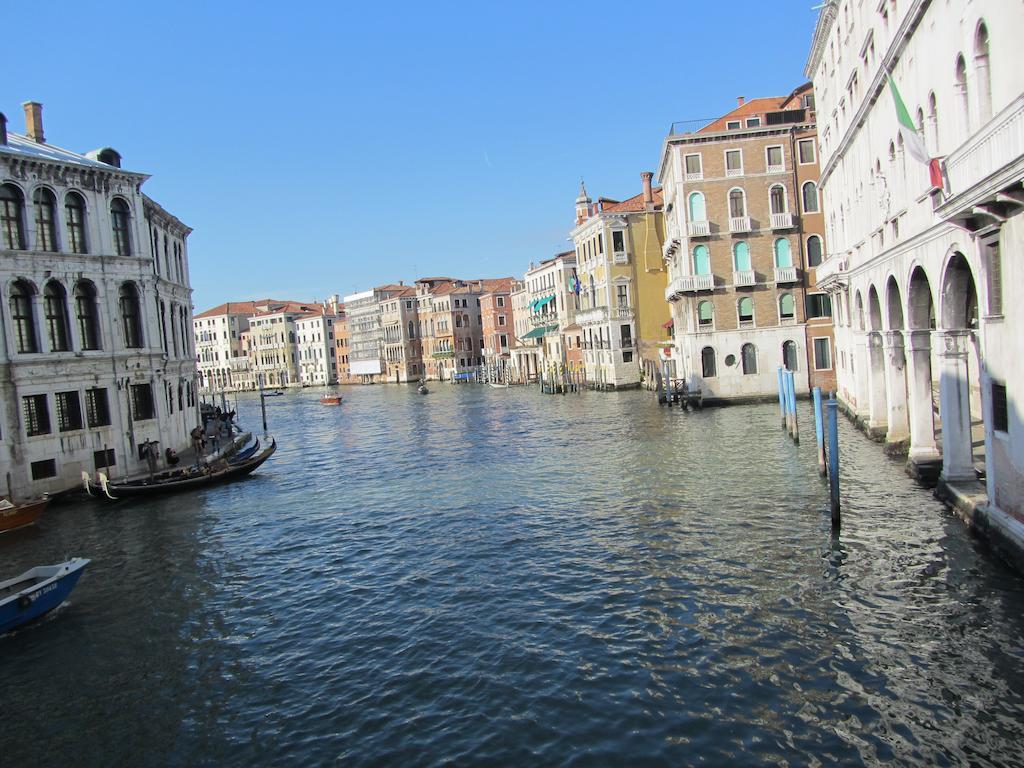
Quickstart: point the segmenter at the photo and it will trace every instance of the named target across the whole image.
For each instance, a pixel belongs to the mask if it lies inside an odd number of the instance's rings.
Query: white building
[[[527,313],[526,318],[530,327],[520,339],[528,351],[533,346],[537,358],[531,362],[547,368],[566,364],[564,330],[575,322],[580,299],[571,287],[575,279],[577,259],[574,251],[567,251],[546,259],[535,265],[531,264],[523,278],[528,297]]]
[[[193,323],[193,332],[199,378],[200,392],[208,394],[253,389],[255,385],[248,349],[244,343],[246,333],[249,329],[249,317],[261,307],[265,309],[273,302],[267,300],[263,302],[228,302],[194,316]]]
[[[334,341],[334,321],[337,315],[337,301],[332,306],[325,306],[321,312],[315,312],[296,318],[295,325],[299,371],[299,381],[304,386],[323,386],[337,383],[336,352]]]
[[[1024,33],[1024,5],[1003,0],[973,0],[952,4],[912,0],[857,3],[831,1],[822,7],[807,68],[817,95],[822,187],[828,221],[828,257],[818,270],[818,282],[833,294],[836,309],[839,397],[864,426],[892,443],[908,442],[911,469],[921,473],[940,460],[942,485],[950,491],[973,485],[983,471],[987,498],[976,521],[992,529],[996,542],[1024,545],[1024,429],[1018,404],[1024,401],[1022,315],[1024,228],[1024,73],[1017,48]],[[930,157],[942,159],[945,169],[944,189],[932,185],[927,166],[909,157],[886,76],[890,72]]]
[[[139,449],[146,439],[160,442],[160,450],[186,448],[189,432],[197,423],[196,368],[190,334],[191,312],[186,239],[191,230],[140,191],[148,176],[121,168],[121,156],[110,147],[81,155],[44,142],[41,104],[26,102],[26,134],[7,133],[5,118],[0,114],[0,272],[5,299],[0,312],[0,471],[6,491],[18,498],[65,490],[80,484],[80,472],[102,469],[115,478],[143,470]]]
[[[345,296],[343,300],[347,316],[350,336],[350,376],[369,382],[379,382],[386,379],[387,367],[385,357],[381,302],[395,294],[404,290],[405,286],[399,285],[385,285],[366,291]]]

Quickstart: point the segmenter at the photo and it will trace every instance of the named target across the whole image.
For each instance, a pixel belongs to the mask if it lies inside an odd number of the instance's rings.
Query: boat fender
[[[27,595],[20,595],[17,601],[18,606],[20,610],[24,610],[30,607],[32,603],[31,598]]]

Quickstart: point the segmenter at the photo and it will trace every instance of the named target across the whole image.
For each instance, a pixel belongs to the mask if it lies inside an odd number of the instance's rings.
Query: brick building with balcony
[[[813,93],[808,83],[784,97],[740,99],[736,108],[720,118],[674,125],[664,144],[658,176],[663,185],[666,216],[666,236],[663,254],[669,269],[669,283],[664,295],[671,307],[674,342],[670,375],[700,389],[707,399],[739,400],[777,396],[777,366],[796,371],[799,391],[807,391],[810,386],[834,387],[831,305],[827,294],[816,289],[815,270],[824,253],[823,220],[817,185],[817,145]]]

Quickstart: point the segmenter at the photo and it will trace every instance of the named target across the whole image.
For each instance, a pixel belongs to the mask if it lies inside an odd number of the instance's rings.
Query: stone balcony
[[[730,233],[744,233],[752,231],[750,216],[742,216],[740,217],[730,217],[729,221]]]
[[[794,218],[792,212],[785,212],[783,213],[772,213],[770,216],[770,223],[771,229],[788,229],[794,227]]]
[[[752,286],[756,284],[756,275],[754,270],[745,270],[741,271],[734,271],[734,283],[735,287]]]
[[[591,309],[585,310],[578,312],[576,322],[582,326],[593,325],[607,322],[608,318],[608,312],[607,307],[599,307]]]
[[[798,271],[796,267],[776,267],[774,271],[775,281],[778,284],[797,283]]]
[[[617,307],[610,310],[609,315],[610,319],[615,320],[632,320],[634,316],[634,310],[630,307]]]
[[[708,237],[710,234],[710,223],[706,220],[693,220],[687,222],[687,232],[690,237]]]

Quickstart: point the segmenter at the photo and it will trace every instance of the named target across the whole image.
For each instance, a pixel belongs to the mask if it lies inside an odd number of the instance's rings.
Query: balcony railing
[[[743,168],[726,168],[726,177],[738,177],[743,175]]]
[[[1017,98],[997,115],[983,128],[946,158],[945,166],[951,193],[950,200],[955,200],[961,195],[1024,155],[1024,95]]]
[[[730,227],[730,232],[737,233],[747,232],[751,231],[751,222],[749,216],[743,216],[739,217],[730,217],[729,221]]]
[[[618,252],[614,252],[613,256],[613,260],[614,264],[621,265],[628,264],[628,254],[622,250]]]
[[[789,316],[787,317],[780,317],[779,324],[782,326],[793,326],[797,324],[796,316]]]
[[[669,283],[665,292],[665,300],[670,302],[679,297],[682,293],[686,292],[691,284],[691,276],[687,275],[674,277]]]
[[[704,179],[702,170],[695,172],[684,172],[684,178],[685,182],[700,181]]]
[[[713,274],[700,274],[692,276],[692,290],[697,291],[714,289],[715,281]]]
[[[745,270],[741,271],[734,271],[734,286],[751,286],[756,284],[756,276],[754,270]]]
[[[706,237],[710,235],[710,223],[706,220],[692,220],[687,222],[687,229],[689,237]]]
[[[785,172],[785,166],[781,164],[777,165],[773,165],[769,164],[767,167],[767,173],[780,173]]]
[[[772,229],[786,229],[794,227],[793,213],[788,212],[782,213],[772,213],[770,217],[770,224]]]
[[[755,321],[751,319],[752,320],[740,320],[737,326],[741,329],[747,329],[755,327]]]
[[[592,309],[579,312],[576,318],[577,322],[581,325],[591,325],[606,322],[608,317],[607,307],[599,307]]]
[[[632,308],[628,307],[616,307],[610,311],[610,318],[618,320],[631,320],[634,316],[634,312]]]
[[[797,269],[794,267],[775,267],[775,281],[777,284],[790,283],[795,283],[797,280]]]

